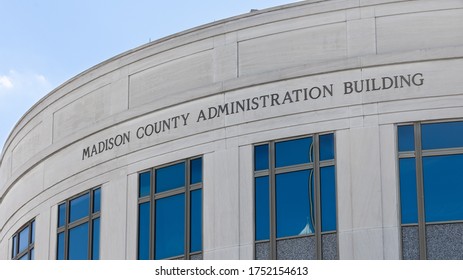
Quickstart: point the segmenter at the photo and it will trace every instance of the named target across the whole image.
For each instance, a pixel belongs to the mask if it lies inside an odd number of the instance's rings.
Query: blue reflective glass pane
[[[30,255],[26,254],[22,256],[19,260],[29,260],[29,256]]]
[[[202,182],[202,158],[198,158],[190,161],[190,184],[194,184]]]
[[[150,240],[149,242],[150,236],[150,204],[148,201],[147,203],[143,203],[139,205],[139,217],[138,240],[138,260],[149,260]]]
[[[425,201],[425,212],[426,222],[437,222],[448,221],[463,220],[463,174],[462,170],[463,162],[463,155],[450,155],[446,156],[423,157],[423,173]]]
[[[35,259],[34,253],[34,250],[33,247],[30,251],[30,258],[28,259],[33,260]]]
[[[277,168],[292,165],[308,163],[313,161],[313,157],[312,138],[305,138],[275,143],[275,158],[276,162],[275,164]]]
[[[19,252],[21,252],[27,248],[29,244],[29,227],[25,227],[19,234]]]
[[[269,146],[270,145],[266,144],[265,145],[261,145],[257,146],[254,147],[254,171],[265,170],[269,168]]]
[[[255,241],[264,240],[268,240],[269,238],[270,227],[269,223],[270,219],[269,194],[269,179],[269,176],[259,177],[255,179]]]
[[[163,259],[171,257],[183,255],[184,254],[185,224],[185,194],[178,194],[180,195],[171,196],[166,198],[158,199],[156,202],[156,210],[155,251],[155,259]]]
[[[415,150],[414,139],[414,126],[412,125],[405,125],[401,126],[398,126],[398,147],[400,152],[409,151],[413,151]]]
[[[335,231],[337,227],[336,226],[336,198],[335,175],[335,166],[330,166],[328,167],[324,167],[320,169],[320,177],[321,199],[321,220],[322,232],[329,231]]]
[[[190,243],[190,252],[196,252],[202,250],[202,190],[199,189],[191,192],[191,199],[190,210],[191,216]]]
[[[64,251],[65,241],[64,234],[63,232],[58,234],[57,243],[57,260],[64,260]]]
[[[320,159],[321,161],[334,159],[334,134],[328,134],[324,135],[320,135],[319,137],[320,149]]]
[[[96,219],[94,219],[93,222],[92,227],[93,225],[92,231],[93,229],[92,238],[92,260],[99,260],[99,254],[100,234],[100,219],[98,218]]]
[[[18,253],[17,250],[17,236],[16,234],[13,238],[13,246],[11,247],[13,247],[12,251],[13,249],[12,254],[12,258],[16,257],[17,253]]]
[[[313,221],[315,217],[314,198],[314,187],[313,174],[312,170],[305,170],[301,171],[293,172],[276,175],[276,208],[277,238],[284,237],[310,234],[314,233]]]
[[[31,226],[31,238],[30,243],[34,243],[35,237],[35,221],[32,221]]]
[[[147,172],[139,174],[139,197],[143,197],[151,195],[150,194],[150,182],[151,174],[150,172]]]
[[[69,221],[70,223],[75,221],[81,218],[85,217],[89,215],[90,195],[91,194],[87,193],[70,201],[70,205],[69,208],[70,214]]]
[[[93,191],[93,203],[92,210],[93,208],[93,213],[99,212],[100,211],[101,199],[101,189],[99,188]]]
[[[69,242],[68,246],[69,252],[68,251],[69,260],[88,260],[88,241],[89,243],[88,236],[89,232],[88,231],[88,223],[83,223],[85,224],[80,225],[69,230]]]
[[[66,204],[64,203],[58,206],[58,227],[60,227],[64,226],[66,218]]]
[[[459,147],[463,147],[463,122],[449,122],[445,123],[440,123],[424,124],[421,126],[422,138],[422,147],[424,150],[429,149],[455,148]]]
[[[174,189],[181,187],[185,185],[185,163],[183,162],[177,164],[157,169],[156,172],[156,193],[157,193]]]
[[[417,191],[416,182],[416,165],[415,158],[405,158],[399,160],[399,171],[400,189],[401,211],[401,220],[402,224],[413,224],[418,223]]]

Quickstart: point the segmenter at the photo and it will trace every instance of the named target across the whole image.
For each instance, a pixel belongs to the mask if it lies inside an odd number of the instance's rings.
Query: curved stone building
[[[191,29],[142,46],[101,63],[66,82],[34,105],[18,122],[5,144],[0,159],[0,259],[421,259],[463,259],[463,82],[463,2],[459,0],[334,0],[328,1],[310,0],[249,13]]]

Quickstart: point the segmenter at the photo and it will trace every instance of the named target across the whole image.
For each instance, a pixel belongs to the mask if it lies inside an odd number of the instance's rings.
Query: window
[[[453,122],[404,124],[398,126],[398,151],[401,212],[402,259],[463,259],[463,171],[463,121],[455,121]]]
[[[101,188],[96,188],[71,198],[58,205],[57,256],[58,260],[99,260],[100,230],[101,191]]]
[[[196,157],[156,168],[139,173],[138,218],[138,259],[202,259],[202,157]]]
[[[36,221],[32,220],[22,227],[13,235],[12,242],[12,253],[11,258],[14,260],[34,260],[34,251],[35,229],[35,222]]]
[[[255,222],[255,259],[337,259],[336,210],[335,159],[334,146],[334,133],[328,134],[317,134],[310,136],[257,144],[254,148],[254,168]]]

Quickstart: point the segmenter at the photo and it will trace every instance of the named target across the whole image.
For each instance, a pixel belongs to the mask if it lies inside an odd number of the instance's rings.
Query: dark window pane
[[[150,194],[150,180],[151,174],[150,172],[147,172],[139,174],[139,197],[143,197],[151,195]]]
[[[13,238],[13,246],[11,247],[13,247],[12,251],[13,249],[12,254],[12,258],[16,257],[17,253],[18,253],[17,250],[17,236],[16,234]]]
[[[399,150],[400,152],[409,151],[413,151],[415,150],[414,139],[414,126],[412,125],[404,125],[402,126],[398,126],[398,144]]]
[[[321,217],[322,215],[321,228],[322,232],[331,231],[336,230],[336,198],[335,175],[335,166],[330,166],[328,167],[324,167],[320,169],[320,173],[321,193]]]
[[[22,256],[19,260],[29,260],[29,256],[30,255],[26,254]]]
[[[69,242],[68,246],[69,252],[68,251],[69,260],[88,260],[88,239],[89,235],[88,228],[88,223],[83,223],[85,224],[80,225],[69,230]]]
[[[185,254],[184,253],[185,214],[185,194],[178,194],[180,195],[171,196],[166,198],[160,199],[156,201],[156,211],[155,250],[155,259],[163,259]]]
[[[58,227],[60,227],[64,226],[66,218],[66,204],[64,203],[58,206]]]
[[[190,163],[190,184],[194,184],[202,182],[202,158],[196,158],[198,159],[191,160]]]
[[[64,260],[64,251],[65,241],[64,234],[63,232],[58,234],[57,251],[57,260]]]
[[[93,229],[92,238],[92,259],[95,260],[99,260],[99,254],[100,234],[100,219],[98,218],[93,220],[93,225],[92,231]]]
[[[34,243],[35,239],[35,221],[32,221],[31,226],[31,238],[30,243]]]
[[[264,170],[268,169],[269,167],[269,157],[268,144],[264,144],[266,145],[262,145],[256,146],[254,148],[254,165],[255,171]]]
[[[270,219],[269,198],[269,179],[268,175],[263,177],[259,177],[255,179],[255,240],[268,240],[270,228],[269,223]]]
[[[70,201],[70,205],[69,209],[70,213],[70,217],[69,222],[71,223],[81,218],[85,217],[89,215],[89,211],[90,197],[89,193],[87,193]]]
[[[334,159],[334,134],[328,134],[324,135],[320,135],[319,137],[320,147],[320,159],[321,161]]]
[[[196,252],[202,250],[202,190],[200,189],[191,192],[191,201],[190,210],[191,220],[190,241],[191,243],[190,248],[190,252]]]
[[[99,188],[93,191],[93,213],[99,212],[101,207],[100,208],[101,202],[101,189]]]
[[[150,204],[148,201],[147,203],[143,203],[139,205],[139,218],[138,241],[138,260],[149,260],[149,253],[150,245],[149,241],[150,235]]]
[[[426,222],[435,222],[448,221],[463,220],[463,209],[462,205],[463,197],[463,174],[462,170],[463,162],[463,155],[449,155],[445,156],[423,157],[423,175],[424,183],[425,205],[425,214]]]
[[[276,168],[281,167],[312,162],[313,158],[312,137],[309,138],[305,138],[275,143]]]
[[[313,174],[312,170],[305,170],[281,174],[276,175],[276,208],[277,238],[290,236],[305,235],[314,233],[313,221],[315,216],[314,197],[314,193]]]
[[[440,123],[424,124],[421,126],[422,136],[422,147],[424,150],[429,149],[455,148],[459,147],[463,147],[463,122],[449,122],[445,123]]]
[[[157,193],[174,189],[181,187],[185,185],[185,163],[183,162],[177,164],[158,169],[156,171],[156,193]]]
[[[400,183],[401,214],[401,220],[402,224],[411,224],[418,223],[417,193],[416,182],[416,167],[415,158],[406,158],[404,159],[400,159],[399,165],[400,173],[399,177]]]
[[[28,259],[33,260],[35,259],[34,253],[34,249],[33,247],[30,251],[30,258]]]
[[[19,234],[19,252],[21,252],[28,248],[29,242],[29,227],[25,227]]]

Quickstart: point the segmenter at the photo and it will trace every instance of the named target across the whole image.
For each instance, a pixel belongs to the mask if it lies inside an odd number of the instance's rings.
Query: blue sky
[[[290,0],[209,0],[204,1],[170,0],[34,0],[0,0],[0,150],[2,149],[8,135],[18,120],[35,102],[67,80],[93,66],[120,53],[171,34],[203,24],[248,12],[252,9],[261,9],[294,2]]]

